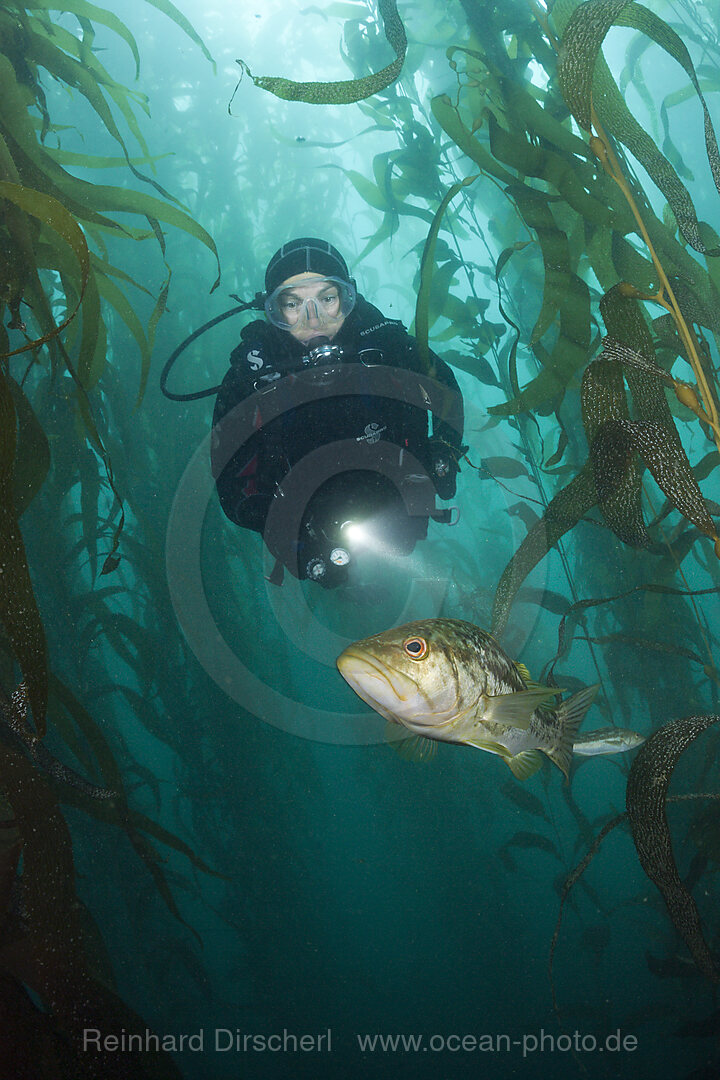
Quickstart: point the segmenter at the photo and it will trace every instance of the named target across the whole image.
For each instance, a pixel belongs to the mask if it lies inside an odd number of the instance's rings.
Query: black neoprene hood
[[[345,281],[350,281],[349,271],[346,262],[338,250],[325,240],[305,237],[285,243],[271,258],[265,273],[265,288],[269,296],[281,283],[293,276],[306,272],[312,272],[339,278]]]

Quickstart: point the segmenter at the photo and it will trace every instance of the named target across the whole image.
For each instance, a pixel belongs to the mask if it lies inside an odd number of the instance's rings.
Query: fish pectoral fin
[[[543,761],[543,754],[538,750],[532,750],[522,751],[517,754],[505,759],[509,767],[517,779],[524,780],[535,774],[542,767]]]
[[[528,689],[511,693],[486,697],[487,704],[484,710],[484,720],[521,729],[527,729],[536,708],[544,702],[555,696],[556,689],[547,687],[535,686]]]
[[[543,763],[543,754],[537,749],[522,751],[514,755],[509,752],[507,748],[496,742],[478,739],[471,741],[467,741],[465,745],[470,745],[502,757],[517,779],[524,780],[531,776],[540,769]]]
[[[435,758],[437,751],[437,741],[426,738],[421,735],[412,735],[395,722],[388,722],[385,729],[385,740],[401,758],[408,761],[419,762],[426,762]]]
[[[437,753],[437,741],[417,735],[404,740],[392,743],[393,748],[403,760],[414,762],[428,762],[434,759]]]

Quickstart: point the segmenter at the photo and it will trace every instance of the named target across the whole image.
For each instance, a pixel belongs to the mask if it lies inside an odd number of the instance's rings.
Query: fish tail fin
[[[556,748],[546,751],[547,755],[560,769],[568,780],[573,750],[573,745],[583,718],[597,695],[601,684],[597,683],[583,688],[561,703],[557,709],[557,715],[562,725],[560,742]]]

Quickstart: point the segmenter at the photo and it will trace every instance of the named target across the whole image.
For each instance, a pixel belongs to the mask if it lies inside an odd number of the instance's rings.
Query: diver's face
[[[298,340],[303,342],[320,335],[332,339],[340,330],[345,318],[341,311],[341,302],[337,286],[316,274],[308,272],[290,278],[283,282],[283,289],[278,299],[278,304],[283,320],[288,324],[288,331]]]

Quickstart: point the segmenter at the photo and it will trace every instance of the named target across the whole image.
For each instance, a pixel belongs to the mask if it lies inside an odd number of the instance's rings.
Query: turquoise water
[[[526,5],[508,5],[504,32],[494,7],[422,3],[398,7],[411,41],[401,87],[361,104],[317,106],[279,100],[244,79],[234,96],[241,56],[254,72],[309,80],[352,78],[392,62],[371,6],[181,8],[215,59],[216,70],[178,25],[149,4],[110,5],[137,38],[150,115],[139,119],[161,183],[215,239],[224,277],[215,293],[216,260],[197,239],[167,225],[164,255],[144,216],[115,215],[148,237],[134,243],[98,229],[90,242],[147,291],[120,282],[145,326],[170,268],[167,308],[158,323],[146,393],[138,406],[141,364],[136,337],[108,305],[106,365],[88,395],[126,513],[117,570],[99,575],[119,515],[100,456],[89,444],[70,377],[38,364],[24,386],[49,440],[52,468],[20,523],[54,674],[106,739],[131,808],[165,830],[145,832],[156,855],[137,836],[137,822],[120,822],[60,783],[54,787],[72,839],[77,896],[95,924],[84,945],[93,975],[160,1037],[184,1080],[389,1077],[712,1077],[720,1075],[715,1038],[679,1033],[716,1010],[711,986],[695,969],[623,826],[612,832],[567,901],[554,959],[555,1010],[548,967],[563,883],[605,823],[623,810],[631,754],[576,764],[569,785],[551,764],[521,785],[498,756],[442,743],[431,762],[408,762],[385,743],[384,721],[365,707],[338,675],[334,659],[352,641],[416,618],[463,618],[489,629],[497,581],[549,500],[580,470],[588,454],[580,407],[580,377],[605,332],[598,301],[621,275],[600,268],[589,227],[553,203],[576,276],[587,283],[589,311],[584,362],[567,376],[565,398],[509,420],[487,412],[513,396],[507,371],[517,323],[519,385],[535,379],[541,363],[529,346],[543,303],[546,263],[504,182],[481,177],[455,205],[439,236],[429,344],[453,365],[465,399],[467,455],[457,481],[458,524],[430,523],[428,535],[407,558],[358,557],[345,587],[326,591],[309,582],[268,583],[273,563],[259,535],[235,528],[221,513],[208,463],[213,397],[179,404],[162,397],[158,378],[167,355],[195,328],[263,288],[264,267],[277,246],[298,235],[324,236],[343,251],[361,292],[389,316],[413,324],[423,244],[445,190],[479,169],[441,129],[429,102],[459,89],[445,49],[478,45],[478,16],[515,73],[542,104],[553,62]],[[578,600],[609,600],[584,609],[553,676],[567,690],[600,681],[601,692],[583,727],[626,726],[646,735],[679,716],[718,711],[712,656],[716,650],[718,566],[711,544],[671,507],[645,550],[623,545],[594,509],[530,571],[510,610],[501,645],[538,679],[559,649],[561,617]],[[701,110],[680,67],[663,52],[639,54],[629,29],[609,37],[605,55],[641,123],[682,169],[701,219],[717,223],[717,197],[704,153]],[[717,946],[717,819],[703,801],[668,808],[678,869],[689,875],[710,950]],[[70,94],[46,78],[54,145],[79,153],[117,156],[118,148],[78,92]],[[210,330],[178,360],[170,385],[186,393],[221,382],[247,315]],[[112,774],[95,737],[61,710],[55,694],[48,716],[48,748],[58,759],[98,785],[112,786]],[[661,4],[656,11],[681,33],[704,80],[713,119],[717,18],[713,5]],[[717,732],[709,731],[683,754],[671,792],[717,792]],[[89,1075],[172,1077],[171,1064],[120,1042]],[[97,20],[96,54],[119,83],[131,84],[135,73],[128,45]],[[715,446],[688,409],[677,425],[693,467]],[[100,183],[142,188],[123,165],[97,173],[67,165],[75,175]],[[665,496],[645,473],[645,521],[656,518]],[[720,502],[716,462],[698,476],[704,498]],[[488,112],[503,111],[493,83],[478,140],[489,153]],[[674,157],[664,137],[660,103],[677,90],[671,110]],[[557,316],[540,337],[549,356],[561,332]],[[50,1008],[29,977],[18,980],[41,1012]],[[718,363],[713,322],[705,319],[709,366]],[[648,203],[662,220],[664,200],[647,181]],[[77,16],[66,12],[57,24],[78,34]],[[37,1056],[27,1077],[53,1075]],[[648,583],[705,595],[646,591]],[[517,243],[503,277],[498,257]],[[689,381],[691,369],[680,360],[672,373]],[[17,673],[3,660],[9,690]],[[538,60],[520,62],[533,42]],[[640,186],[647,174],[631,159]]]

